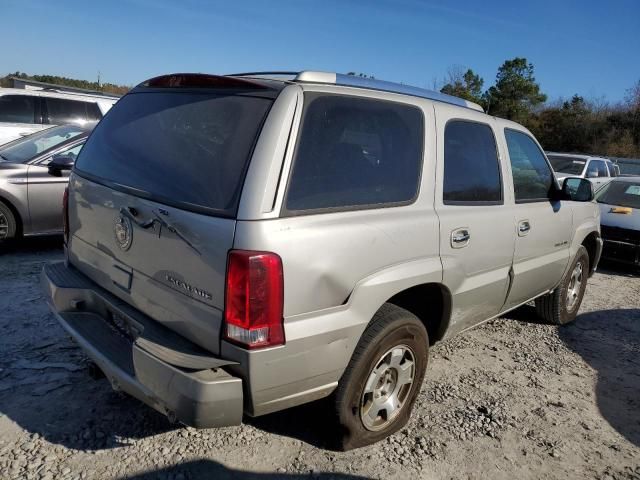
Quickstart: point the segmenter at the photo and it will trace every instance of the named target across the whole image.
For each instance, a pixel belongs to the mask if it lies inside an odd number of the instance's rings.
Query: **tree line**
[[[12,78],[17,78],[65,86],[91,90],[118,95],[124,95],[131,87],[122,85],[118,85],[110,83],[102,83],[57,76],[51,75],[31,75],[21,72],[15,72],[0,78],[0,87],[9,87],[13,86]]]
[[[517,57],[506,61],[499,67],[494,85],[483,91],[484,80],[471,69],[451,68],[440,91],[478,103],[491,115],[513,120],[524,125],[531,130],[546,150],[560,152],[583,153],[617,157],[640,158],[640,80],[628,89],[624,101],[614,104],[598,100],[588,100],[576,93],[568,100],[548,101],[534,75],[534,66],[524,58]]]

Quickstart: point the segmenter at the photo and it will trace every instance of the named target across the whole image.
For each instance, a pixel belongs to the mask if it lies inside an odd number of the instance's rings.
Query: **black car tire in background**
[[[0,201],[0,242],[11,239],[15,237],[17,232],[17,224],[13,213],[7,205]]]

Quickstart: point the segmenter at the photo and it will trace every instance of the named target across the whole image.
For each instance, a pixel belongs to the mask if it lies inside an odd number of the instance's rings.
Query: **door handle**
[[[528,220],[524,220],[519,222],[518,231],[518,235],[520,236],[524,236],[528,234],[531,228],[530,222]]]
[[[469,230],[465,228],[454,230],[451,234],[451,244],[452,248],[461,248],[466,247],[469,243],[470,239],[470,235]]]

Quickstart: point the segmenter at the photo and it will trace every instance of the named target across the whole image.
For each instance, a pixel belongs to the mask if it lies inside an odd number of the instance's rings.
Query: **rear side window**
[[[553,174],[541,150],[529,135],[512,129],[505,129],[505,133],[512,170],[516,203],[549,200],[553,181]]]
[[[590,178],[607,177],[609,176],[606,165],[604,161],[596,160],[591,160],[588,167],[587,172],[587,177]]]
[[[421,110],[413,106],[392,102],[338,95],[306,94],[304,112],[285,204],[289,212],[316,210],[343,210],[409,203],[416,197],[421,172],[423,136],[423,116]]]
[[[0,122],[15,123],[24,123],[31,124],[36,123],[36,103],[37,97],[25,95],[5,95],[0,97]]]
[[[502,204],[502,187],[495,138],[490,125],[462,120],[451,120],[446,124],[444,138],[444,167],[443,204],[477,204],[481,205],[494,204]]]
[[[100,114],[97,104],[87,102],[54,98],[45,98],[45,102],[48,116],[48,123],[53,124],[67,124],[72,123],[85,124],[83,123],[99,120],[100,116],[96,117],[96,109],[98,115]]]
[[[184,209],[222,216],[235,216],[245,172],[256,139],[273,100],[247,94],[233,94],[208,90],[194,91],[174,89],[161,89],[129,94],[122,98],[98,125],[86,143],[76,163],[78,173],[112,188],[124,190],[132,194]]]

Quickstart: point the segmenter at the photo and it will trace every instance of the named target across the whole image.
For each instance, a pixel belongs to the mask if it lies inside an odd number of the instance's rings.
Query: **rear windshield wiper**
[[[147,220],[139,220],[137,217],[137,212],[130,207],[121,207],[120,212],[122,214],[131,220],[137,225],[143,229],[147,229],[157,224],[161,227],[158,233],[159,237],[161,234],[161,229],[164,227],[179,238],[191,248],[199,255],[201,255],[201,253],[180,231],[177,227],[167,221],[158,210],[152,210],[153,216],[155,217]]]

